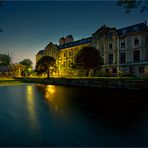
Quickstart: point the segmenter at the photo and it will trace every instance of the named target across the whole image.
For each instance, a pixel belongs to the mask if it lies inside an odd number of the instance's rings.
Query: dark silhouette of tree
[[[0,8],[2,6],[3,2],[3,0],[0,0]],[[3,31],[0,27],[0,32],[4,32]]]
[[[11,57],[8,55],[0,54],[0,66],[10,66],[11,64]]]
[[[2,0],[0,0],[0,5],[1,7],[4,1]]]
[[[25,65],[27,67],[32,67],[33,62],[29,59],[25,59],[21,61],[20,60],[20,64]]]
[[[147,10],[148,8],[148,0],[118,0],[117,5],[118,6],[123,7],[125,9],[125,13],[128,13],[132,10],[138,8],[140,8],[140,11],[141,13]]]
[[[83,47],[77,54],[74,60],[74,65],[73,63],[72,68],[84,69],[85,71],[85,76],[88,76],[89,74],[90,69],[93,69],[101,67],[102,63],[103,65],[102,59],[100,55],[100,53],[96,48],[92,47]]]
[[[50,71],[54,69],[55,69],[55,65],[56,61],[53,57],[49,56],[44,56],[37,62],[36,66],[36,70],[34,70],[38,73],[37,74],[47,73],[47,74],[48,79],[50,75]]]

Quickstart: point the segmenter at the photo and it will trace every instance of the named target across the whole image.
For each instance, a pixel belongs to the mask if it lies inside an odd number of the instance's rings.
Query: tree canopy
[[[20,64],[25,65],[27,67],[32,67],[33,62],[29,59],[25,59],[21,61],[20,60]]]
[[[11,57],[8,55],[0,54],[0,66],[9,66],[11,63]]]
[[[37,74],[47,73],[47,77],[49,78],[50,73],[51,69],[54,69],[55,67],[56,60],[52,57],[50,56],[44,56],[40,59],[39,60],[36,65],[36,70]]]
[[[22,76],[30,76],[31,72],[32,72],[32,68],[33,62],[29,59],[25,59],[21,61],[18,63],[25,66],[23,67],[25,67],[21,73]]]
[[[138,8],[140,8],[140,12],[143,12],[147,10],[148,8],[148,0],[118,0],[117,2],[117,6],[123,7],[125,9],[125,13],[128,13],[132,10]]]
[[[75,68],[81,68],[85,70],[86,72],[85,71],[85,76],[88,76],[89,74],[90,69],[98,68],[103,64],[100,54],[99,50],[95,49],[97,48],[91,47],[83,47],[77,54],[74,60],[74,63],[72,67]]]

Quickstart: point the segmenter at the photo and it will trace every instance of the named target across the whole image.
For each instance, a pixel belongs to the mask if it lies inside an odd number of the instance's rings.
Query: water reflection
[[[30,119],[30,120],[33,124],[34,125],[32,126],[37,125],[37,120],[35,106],[35,102],[34,98],[35,100],[34,95],[33,86],[29,85],[27,86],[26,87],[26,95],[27,107]]]
[[[57,90],[57,86],[52,85],[48,85],[36,84],[36,88],[41,92],[42,92],[44,97],[42,98],[46,100],[44,101],[47,101],[49,106],[51,110],[55,112],[55,111],[59,111],[59,109],[61,114],[62,110],[64,113],[64,106],[67,104],[65,104],[66,102],[64,97],[58,97],[60,96],[64,96],[64,94],[63,90],[58,89],[58,92]]]
[[[56,88],[54,85],[47,85],[45,88],[45,98],[50,102],[52,102],[55,94]]]

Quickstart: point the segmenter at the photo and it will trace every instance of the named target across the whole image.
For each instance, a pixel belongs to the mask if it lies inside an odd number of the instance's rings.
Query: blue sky
[[[57,1],[9,1],[5,0],[2,7],[0,7],[0,27],[3,31],[0,35],[0,53],[9,53],[12,58],[13,63],[18,62],[26,58],[30,58],[35,65],[35,55],[38,51],[42,49],[50,42],[58,44],[58,41],[60,37],[72,34],[75,40],[87,37],[93,33],[101,26],[105,24],[108,26],[113,27],[120,28],[145,21],[145,19],[148,23],[148,11],[144,13],[140,13],[139,10],[135,10],[128,14],[125,14],[123,9],[116,6],[116,1],[61,1],[63,0]]]

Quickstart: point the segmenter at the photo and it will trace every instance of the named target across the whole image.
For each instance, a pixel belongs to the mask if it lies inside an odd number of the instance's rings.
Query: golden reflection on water
[[[28,111],[30,119],[33,124],[33,126],[36,125],[37,121],[35,108],[35,104],[34,95],[33,86],[29,85],[26,87],[26,98]]]
[[[54,85],[47,85],[45,88],[45,98],[50,102],[52,102],[55,94],[56,88]]]
[[[49,106],[52,111],[57,112],[57,111],[61,113],[63,110],[64,112],[64,107],[66,102],[65,101],[65,97],[61,97],[64,96],[64,89],[63,91],[62,87],[60,87],[53,85],[52,85],[36,84],[37,89],[41,92],[43,92],[44,98],[48,103]]]

